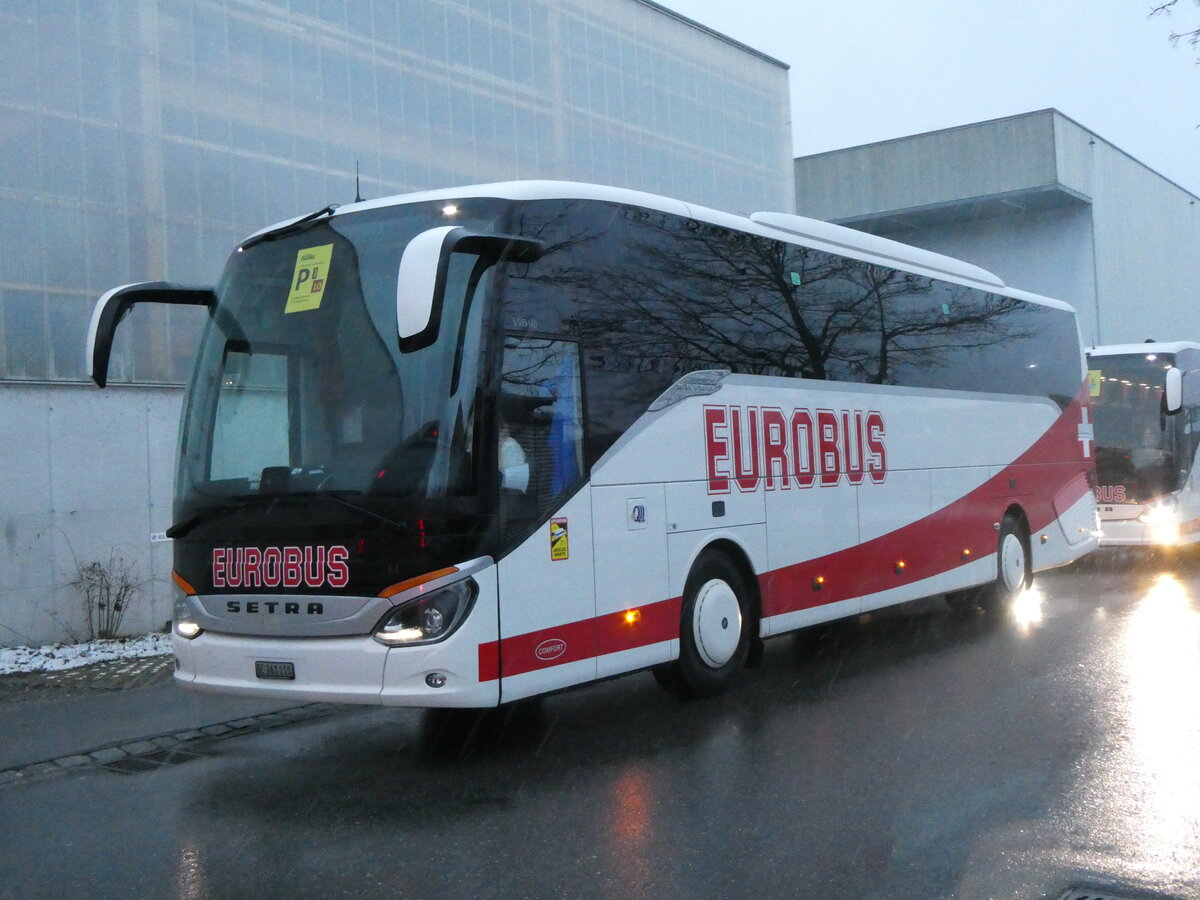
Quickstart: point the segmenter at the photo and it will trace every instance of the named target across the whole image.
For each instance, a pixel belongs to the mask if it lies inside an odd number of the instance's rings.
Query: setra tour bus
[[[1029,584],[1034,571],[1069,563],[1096,545],[1087,385],[1075,316],[1069,305],[1009,289],[991,273],[947,257],[789,214],[731,215],[652,195],[581,183],[523,182],[434,191],[328,208],[255,234],[234,250],[216,288],[149,283],[114,289],[98,300],[89,335],[93,379],[103,388],[115,324],[137,302],[201,304],[209,320],[183,404],[173,520],[176,680],[195,690],[385,705],[483,707],[649,668],[665,687],[687,697],[717,693],[761,653],[762,639],[816,623],[942,593],[956,606],[998,604]]]
[[[1149,342],[1095,347],[1087,352],[1089,384],[1094,421],[1098,511],[1102,529],[1101,546],[1170,546],[1200,542],[1200,488],[1197,484],[1197,444],[1200,439],[1200,344],[1191,342]]]

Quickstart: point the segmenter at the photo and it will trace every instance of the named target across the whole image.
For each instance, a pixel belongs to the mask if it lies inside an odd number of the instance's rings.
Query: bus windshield
[[[1175,362],[1170,354],[1152,353],[1094,356],[1089,360],[1089,369],[1099,372],[1100,395],[1092,397],[1095,426],[1097,476],[1102,494],[1112,502],[1144,502],[1179,489],[1186,472],[1176,461],[1177,428],[1183,424],[1183,417],[1167,417],[1161,408],[1166,372]]]
[[[398,350],[396,305],[398,265],[406,245],[417,233],[446,223],[441,204],[415,204],[328,218],[298,232],[264,240],[233,254],[217,289],[218,302],[201,347],[184,412],[180,464],[176,485],[176,532],[213,510],[254,507],[282,499],[318,496],[371,512],[378,519],[396,522],[445,506],[455,496],[474,508],[482,489],[475,404],[483,354],[483,325],[490,270],[474,256],[458,253],[452,257],[437,341],[409,354]],[[452,224],[491,230],[498,204],[476,201],[472,210],[461,204]]]

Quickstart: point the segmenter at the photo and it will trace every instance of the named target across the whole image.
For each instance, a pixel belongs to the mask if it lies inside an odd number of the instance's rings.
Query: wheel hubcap
[[[728,583],[720,579],[713,579],[705,584],[698,592],[693,613],[693,630],[699,655],[706,664],[713,668],[719,668],[729,661],[735,653],[739,642],[742,620],[740,606],[735,592]]]
[[[1000,556],[1001,578],[1008,593],[1015,593],[1024,587],[1026,576],[1026,562],[1024,545],[1018,536],[1014,534],[1006,534],[1002,542]]]

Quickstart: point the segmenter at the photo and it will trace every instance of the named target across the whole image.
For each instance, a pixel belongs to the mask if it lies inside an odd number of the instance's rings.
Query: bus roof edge
[[[773,212],[757,212],[748,216],[752,222],[782,231],[896,262],[985,284],[997,288],[1007,287],[1000,277],[979,266],[948,256],[835,224],[792,214]]]

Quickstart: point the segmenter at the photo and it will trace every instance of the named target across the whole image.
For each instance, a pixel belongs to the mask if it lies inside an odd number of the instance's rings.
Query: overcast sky
[[[1052,107],[1194,194],[1200,193],[1200,49],[1169,45],[1169,32],[1200,27],[1200,10],[1192,0],[1180,0],[1173,16],[1147,18],[1152,0],[658,0],[661,4],[790,65],[794,151],[805,155]]]

